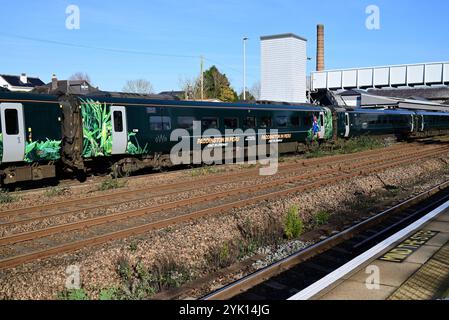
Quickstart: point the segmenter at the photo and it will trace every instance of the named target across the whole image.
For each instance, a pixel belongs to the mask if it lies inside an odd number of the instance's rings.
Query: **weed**
[[[253,169],[257,167],[257,164],[243,164],[238,166],[240,167],[238,168],[243,169]]]
[[[187,268],[175,262],[174,258],[167,257],[163,257],[158,260],[153,266],[150,271],[150,282],[151,286],[155,288],[159,291],[167,289],[179,287],[191,279],[191,274]]]
[[[288,240],[291,240],[299,237],[302,233],[304,229],[304,224],[302,220],[299,215],[299,208],[296,206],[292,206],[288,211],[285,221],[284,231],[284,235],[286,236]]]
[[[191,172],[191,176],[194,177],[203,176],[215,173],[219,172],[218,171],[215,167],[209,166],[205,167],[202,167],[193,169]]]
[[[138,248],[138,243],[136,242],[132,242],[129,246],[129,250],[133,252],[135,252]]]
[[[237,262],[240,255],[240,248],[233,243],[229,242],[222,245],[212,247],[209,251],[207,257],[208,264],[212,269],[216,270],[226,268],[233,264],[233,263]]]
[[[109,177],[103,181],[98,188],[98,191],[105,191],[115,189],[122,188],[126,185],[126,181],[122,181],[116,178]]]
[[[120,257],[118,260],[117,268],[117,272],[121,279],[125,282],[127,282],[131,280],[133,272],[131,264],[128,259],[124,257]]]
[[[83,288],[79,288],[81,289],[65,290],[58,294],[58,299],[63,300],[90,300],[87,294]]]
[[[15,202],[17,199],[13,196],[7,191],[3,190],[0,190],[0,204],[3,204]]]
[[[237,226],[242,238],[239,244],[240,252],[240,256],[243,257],[254,253],[261,247],[268,245],[277,245],[282,240],[283,234],[283,228],[282,223],[268,214],[261,224],[255,224],[248,218],[246,218],[241,222]]]
[[[118,261],[117,271],[122,281],[122,287],[113,291],[113,295],[110,291],[105,291],[104,296],[108,297],[111,296],[115,299],[120,300],[139,300],[147,298],[162,290],[179,287],[190,279],[190,274],[187,268],[182,267],[170,258],[161,258],[150,268],[147,267],[140,261],[132,265],[127,258],[121,257]]]
[[[327,224],[330,218],[330,214],[326,211],[319,211],[314,217],[315,224],[319,226]]]
[[[49,197],[53,197],[65,195],[69,194],[70,192],[69,188],[65,187],[51,187],[44,192],[44,196]]]
[[[340,154],[348,154],[377,149],[385,147],[385,143],[380,139],[375,137],[365,136],[357,137],[348,140],[344,140],[340,139],[336,141],[332,145],[328,145],[324,144],[320,146],[317,144],[313,144],[309,146],[309,149],[304,158],[316,158],[333,155]]]
[[[112,287],[110,288],[102,289],[99,294],[99,300],[107,301],[110,300],[119,300],[119,295],[120,291],[118,288]]]

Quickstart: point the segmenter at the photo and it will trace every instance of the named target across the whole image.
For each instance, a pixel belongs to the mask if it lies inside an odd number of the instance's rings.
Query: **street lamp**
[[[246,101],[246,42],[248,39],[249,38],[245,37],[243,39],[243,76],[243,100]]]

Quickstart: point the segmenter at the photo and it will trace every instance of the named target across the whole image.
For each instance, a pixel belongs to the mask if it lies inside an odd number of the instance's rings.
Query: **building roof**
[[[260,37],[260,40],[269,40],[287,38],[295,38],[303,41],[307,41],[307,39],[303,37],[301,37],[295,34],[291,33],[284,33],[286,34],[281,34],[264,36]]]
[[[441,86],[439,87],[420,87],[410,88],[378,89],[369,89],[368,93],[375,95],[382,96],[402,98],[406,99],[420,97],[429,100],[449,100],[449,86]]]
[[[46,84],[43,81],[38,78],[34,77],[27,77],[27,83],[23,83],[20,79],[20,76],[12,75],[4,75],[0,74],[0,78],[1,77],[10,85],[16,87],[26,87],[31,88],[44,85]]]

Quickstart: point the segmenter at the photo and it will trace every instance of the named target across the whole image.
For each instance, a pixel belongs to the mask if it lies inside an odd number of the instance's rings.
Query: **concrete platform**
[[[372,259],[316,295],[311,299],[318,300],[426,300],[443,298],[449,287],[449,210],[446,210],[433,219],[412,233],[403,238]],[[417,249],[410,250],[409,244],[421,243]],[[430,239],[423,237],[426,241],[414,241],[420,239],[420,235],[427,235]],[[380,259],[391,259],[386,261]]]

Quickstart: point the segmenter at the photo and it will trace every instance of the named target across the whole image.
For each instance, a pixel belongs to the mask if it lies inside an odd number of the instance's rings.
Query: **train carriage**
[[[394,135],[401,138],[420,132],[424,134],[446,130],[449,126],[449,114],[423,111],[330,108],[304,104],[300,105],[268,103],[228,103],[184,101],[134,95],[107,93],[76,95],[61,92],[57,95],[30,93],[0,92],[0,176],[2,185],[31,180],[38,180],[58,176],[58,171],[84,175],[88,170],[95,171],[100,166],[125,174],[147,167],[155,168],[170,165],[170,151],[179,141],[170,137],[175,129],[183,129],[183,135],[187,135],[190,140],[191,149],[200,151],[210,147],[219,150],[232,143],[240,148],[239,142],[244,140],[243,147],[254,141],[265,143],[277,142],[280,153],[295,152],[303,143],[330,140],[336,137],[351,138],[363,135]],[[269,130],[277,130],[275,134]]]
[[[338,125],[339,129],[338,136],[348,138],[364,135],[394,135],[404,137],[408,136],[415,131],[415,125],[414,121],[415,114],[413,111],[395,110],[354,109],[356,110],[347,110],[338,113]]]
[[[59,103],[55,97],[51,96],[16,93],[0,93],[0,168],[3,173],[3,183],[31,180],[39,180],[49,176],[55,176],[55,167],[52,163],[60,159],[62,137],[61,130],[61,111]]]

